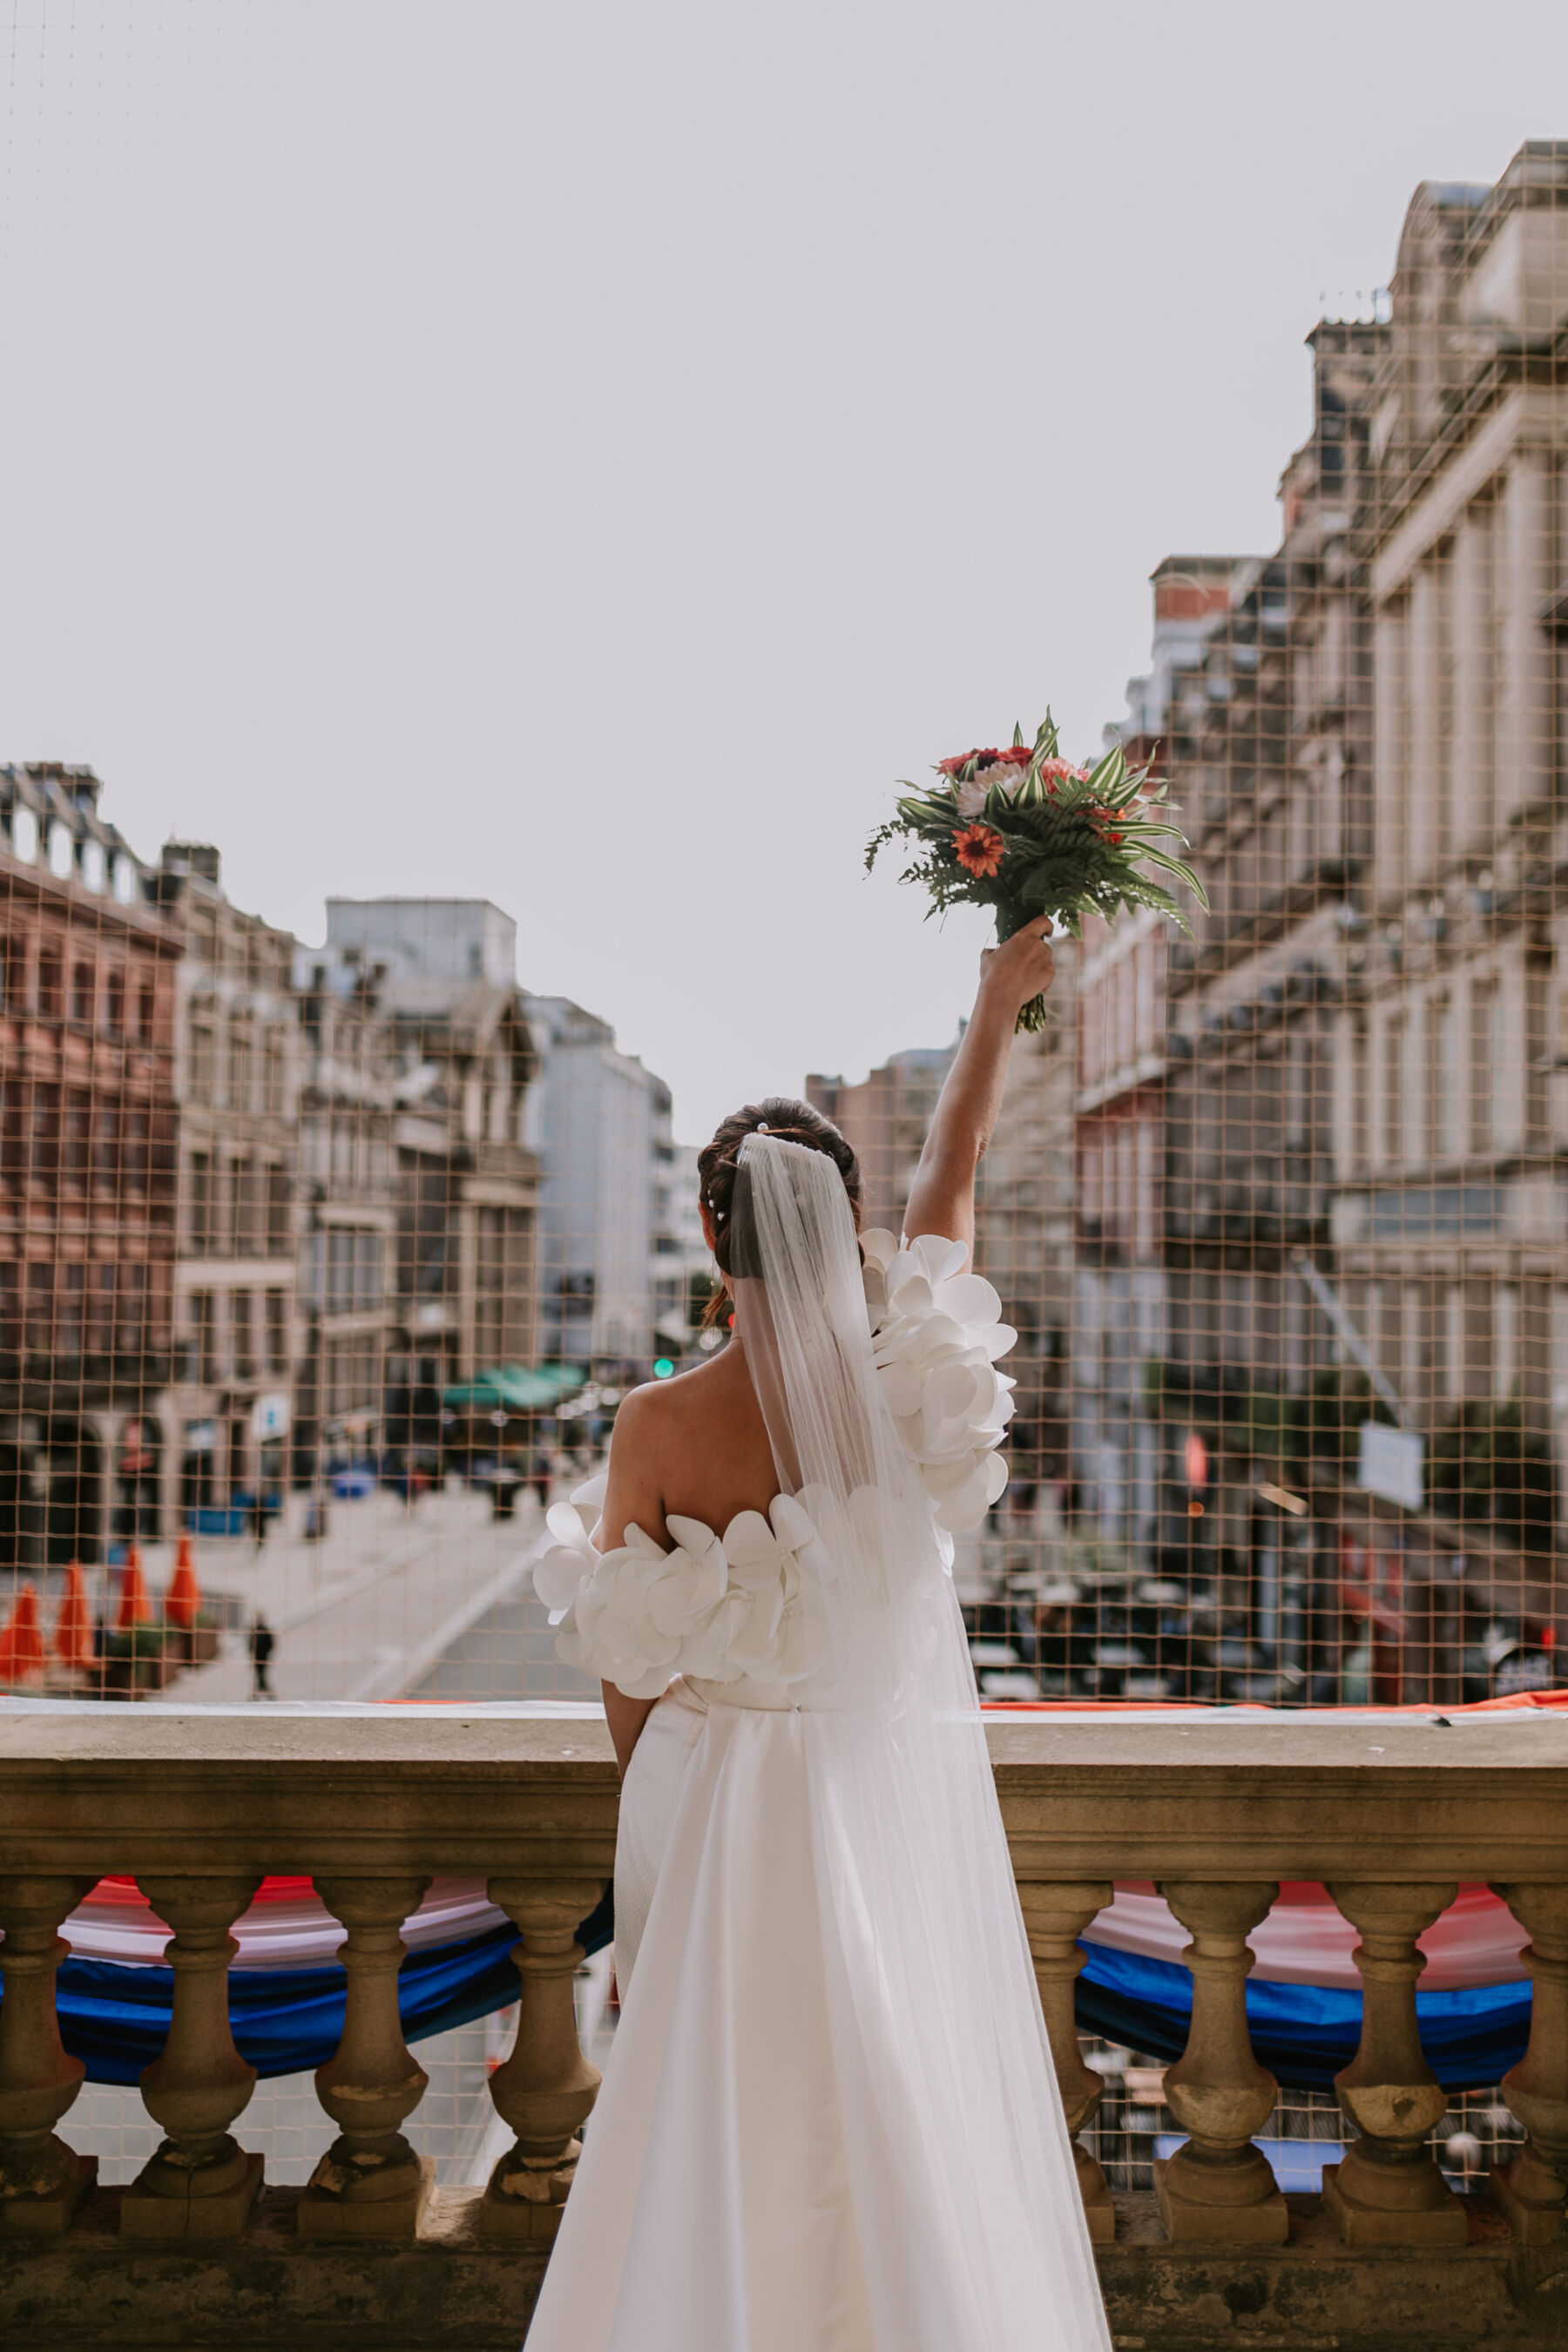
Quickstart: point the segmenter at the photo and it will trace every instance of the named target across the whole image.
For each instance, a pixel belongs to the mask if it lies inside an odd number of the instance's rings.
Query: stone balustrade
[[[0,1716],[0,2327],[18,2347],[66,2339],[49,2298],[73,2277],[78,2340],[84,2343],[79,2264],[122,2294],[165,2240],[235,2271],[247,2243],[266,2248],[273,2301],[289,2302],[284,2238],[340,2280],[359,2239],[467,2278],[489,2262],[498,2345],[516,2321],[497,2277],[537,2277],[565,2198],[599,2078],[579,2049],[573,2008],[574,1932],[612,1872],[618,1783],[603,1722],[563,1718],[121,1714]],[[1263,2309],[1290,2263],[1353,2281],[1359,2261],[1409,2252],[1419,2309],[1409,2341],[1485,2340],[1534,2296],[1568,2311],[1568,1723],[1546,1713],[1437,1722],[991,1717],[987,1733],[1068,2124],[1076,2134],[1093,2117],[1102,2084],[1082,2061],[1072,2020],[1079,1938],[1121,1879],[1156,1882],[1186,1932],[1194,1997],[1186,2050],[1165,2074],[1164,2100],[1184,2139],[1159,2172],[1156,2207],[1136,2215],[1079,2147],[1077,2176],[1113,2309],[1134,2341],[1140,2280],[1161,2280],[1162,2344],[1203,2343],[1172,2319],[1170,2277],[1203,2280],[1224,2311]],[[490,2092],[513,2144],[469,2200],[437,2191],[403,2132],[426,2085],[398,2019],[399,1930],[433,1876],[481,1877],[518,1932],[519,2036]],[[233,2047],[224,1991],[232,1928],[266,1874],[308,1874],[345,1934],[346,2012],[339,2050],[315,2078],[323,2113],[321,2158],[304,2190],[259,2198],[261,2160],[245,2148],[245,2112],[256,2077]],[[1318,2197],[1283,2196],[1259,2146],[1277,2088],[1249,2047],[1245,2000],[1251,1933],[1286,1881],[1321,1881],[1357,1931],[1364,1999],[1361,2043],[1336,2086],[1353,2138]],[[164,2050],[140,2082],[163,2144],[132,2183],[110,2194],[69,2146],[69,2110],[82,2071],[60,2045],[51,1993],[64,1923],[88,1885],[131,1873],[172,1932],[173,2018]],[[1502,2086],[1526,2142],[1481,2199],[1456,2197],[1433,2161],[1427,2137],[1446,2107],[1416,2034],[1417,1938],[1465,1882],[1502,1893],[1528,1941],[1535,2001],[1529,2049]],[[271,2342],[216,2290],[187,2343]],[[1398,2341],[1386,2267],[1375,2292],[1380,2343]],[[1279,2305],[1331,2325],[1298,2278]],[[1475,2294],[1503,2316],[1478,2340]],[[422,2343],[405,2298],[395,2340]],[[436,2302],[447,2316],[471,2290],[453,2284]],[[359,2342],[346,2320],[321,2341]]]

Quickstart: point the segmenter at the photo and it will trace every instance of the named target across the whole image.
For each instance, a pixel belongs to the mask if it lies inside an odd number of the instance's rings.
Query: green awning
[[[451,1386],[443,1391],[445,1405],[457,1410],[535,1412],[550,1409],[586,1384],[587,1369],[565,1364],[546,1363],[532,1368],[512,1365],[487,1370],[468,1382]]]

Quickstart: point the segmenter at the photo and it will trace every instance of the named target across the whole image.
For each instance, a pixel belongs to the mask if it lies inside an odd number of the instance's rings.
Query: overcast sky
[[[696,1140],[737,1100],[952,1034],[984,930],[978,918],[924,927],[914,894],[860,876],[860,846],[899,778],[1056,707],[1074,751],[1091,751],[1148,650],[1148,572],[1166,552],[1272,546],[1279,467],[1307,427],[1306,334],[1317,315],[1387,278],[1405,205],[1421,178],[1494,180],[1523,138],[1568,135],[1568,10],[1560,0],[1435,0],[1058,6],[1010,0],[16,0],[0,209],[0,756],[93,762],[110,814],[145,856],[170,833],[217,841],[233,898],[319,940],[327,894],[488,895],[517,917],[524,983],[577,996],[674,1085],[678,1133]]]

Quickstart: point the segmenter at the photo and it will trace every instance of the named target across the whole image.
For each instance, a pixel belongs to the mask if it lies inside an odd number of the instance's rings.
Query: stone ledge
[[[481,2190],[434,2190],[420,2238],[408,2243],[326,2241],[296,2232],[300,2188],[265,2188],[243,2236],[229,2241],[158,2244],[118,2235],[120,2189],[92,2194],[70,2231],[50,2240],[0,2241],[0,2340],[9,2352],[77,2352],[114,2344],[132,2352],[421,2352],[437,2346],[469,2352],[518,2352],[536,2300],[547,2249],[480,2246],[476,2231]]]
[[[1515,2244],[1500,2214],[1482,2197],[1465,2199],[1469,2242],[1449,2249],[1348,2249],[1315,2194],[1289,2194],[1289,2244],[1270,2249],[1168,2243],[1152,2197],[1117,2195],[1118,2240],[1097,2252],[1117,2352],[1210,2352],[1243,2345],[1283,2352],[1444,2352],[1444,2347],[1484,2346],[1534,2352],[1568,2341],[1568,2243],[1533,2252]]]
[[[96,2191],[71,2232],[56,2240],[0,2243],[0,2338],[10,2352],[518,2352],[543,2276],[542,2251],[480,2245],[476,2233],[479,2190],[437,2190],[423,2236],[411,2245],[327,2244],[295,2234],[296,2189],[266,2190],[243,2238],[225,2243],[159,2245],[118,2237],[119,2190]],[[1464,2345],[1531,2352],[1568,2340],[1568,2244],[1531,2252],[1513,2244],[1500,2217],[1480,2199],[1467,2200],[1469,2243],[1448,2251],[1348,2250],[1340,2243],[1316,2196],[1289,2196],[1290,2242],[1278,2249],[1173,2246],[1164,2242],[1152,2196],[1117,2196],[1118,2241],[1098,2254],[1118,2352],[1439,2352]]]

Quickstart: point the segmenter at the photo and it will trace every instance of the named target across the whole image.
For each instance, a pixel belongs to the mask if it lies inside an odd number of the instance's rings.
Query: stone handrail
[[[149,1712],[0,1715],[0,2236],[65,2231],[91,2181],[91,2167],[58,2135],[81,2077],[55,2032],[52,1989],[60,1924],[100,1875],[132,1874],[173,1933],[174,2018],[163,2055],[142,2077],[142,2096],[165,2139],[119,2207],[122,2235],[222,2238],[247,2228],[261,2166],[243,2147],[243,2114],[255,2077],[233,2048],[223,1994],[231,1929],[265,1874],[308,1875],[347,1933],[348,2009],[340,2049],[316,2078],[330,2133],[295,2225],[305,2237],[416,2237],[430,2184],[401,2130],[426,2087],[397,2019],[399,1928],[433,1875],[480,1876],[519,1930],[520,2021],[515,2054],[490,2079],[496,2107],[516,2137],[484,2192],[479,2237],[549,2242],[598,2084],[574,2030],[574,1934],[612,1871],[618,1785],[605,1726],[593,1718],[502,1718],[433,1710],[374,1717]],[[1544,1711],[1458,1719],[995,1717],[986,1729],[1068,2120],[1075,2133],[1093,2116],[1100,2082],[1080,2061],[1071,2012],[1079,1937],[1121,1880],[1154,1880],[1189,1934],[1194,2003],[1186,2053],[1165,2074],[1165,2102],[1188,2137],[1159,2177],[1165,2240],[1263,2247],[1286,2241],[1288,2210],[1256,2137],[1272,2111],[1277,2087],[1249,2049],[1244,2001],[1248,1936],[1285,1881],[1321,1881],[1358,1931],[1365,2000],[1361,2047],[1336,2086],[1357,2138],[1325,2179],[1324,2204],[1343,2243],[1440,2248],[1463,2241],[1467,2220],[1426,2146],[1446,2103],[1422,2056],[1415,2029],[1416,1937],[1469,1881],[1496,1885],[1531,1938],[1535,1995],[1530,2050],[1503,2085],[1527,2143],[1491,2187],[1516,2242],[1559,2243],[1568,2206],[1568,1723]],[[1080,2149],[1078,2174],[1094,2235],[1110,2240],[1115,2214],[1097,2164]]]

